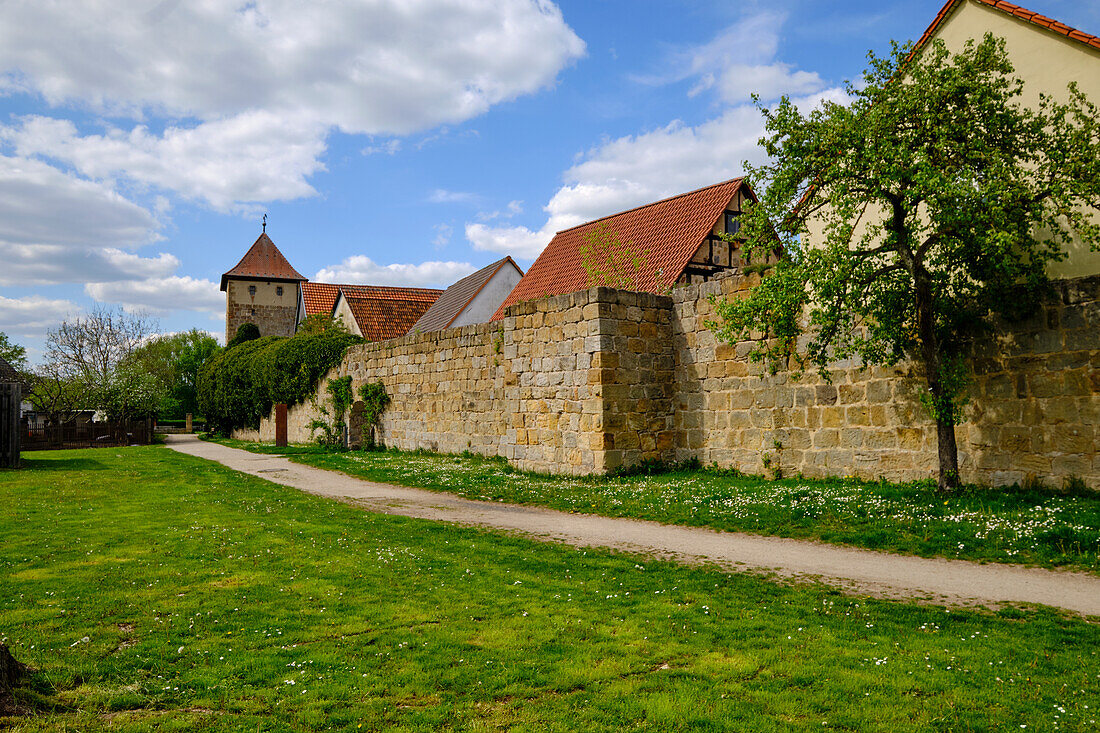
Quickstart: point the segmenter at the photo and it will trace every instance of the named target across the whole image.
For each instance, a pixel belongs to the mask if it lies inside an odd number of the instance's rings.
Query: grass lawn
[[[554,509],[797,538],[802,538],[917,555],[1071,568],[1100,573],[1100,492],[1068,494],[1046,489],[969,487],[957,496],[943,496],[930,481],[903,485],[846,479],[824,480],[786,479],[777,481],[710,470],[676,471],[650,476],[608,477],[549,476],[515,471],[503,459],[394,451],[330,453],[311,445],[277,449],[270,445],[218,439],[222,444],[265,453],[285,453],[294,461],[376,481],[456,493],[467,498],[546,506]]]
[[[1100,689],[1100,625],[1045,611],[982,613],[850,598],[820,587],[788,587],[751,577],[541,543],[441,524],[373,514],[272,484],[159,447],[25,453],[26,470],[0,472],[0,638],[36,672],[17,700],[34,715],[0,720],[0,727],[23,730],[563,730],[891,730],[1095,730]]]

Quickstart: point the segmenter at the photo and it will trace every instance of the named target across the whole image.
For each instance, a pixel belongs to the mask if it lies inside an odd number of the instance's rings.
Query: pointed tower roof
[[[277,280],[303,282],[308,280],[293,268],[266,233],[262,233],[236,266],[222,275],[220,289],[226,291],[228,278],[264,280]]]

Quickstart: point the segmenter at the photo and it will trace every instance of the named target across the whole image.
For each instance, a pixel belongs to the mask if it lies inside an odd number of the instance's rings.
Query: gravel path
[[[372,482],[335,472],[296,464],[281,456],[256,454],[200,440],[190,435],[167,435],[167,446],[180,452],[221,463],[233,469],[306,492],[347,501],[371,511],[515,532],[537,539],[633,552],[691,563],[710,563],[731,571],[772,572],[781,577],[815,579],[848,591],[885,597],[957,605],[1044,604],[1084,614],[1100,616],[1100,577],[1083,573],[1056,571],[1001,564],[982,565],[964,561],[911,557],[813,542],[667,525],[645,521],[566,513],[544,508],[468,500],[454,495]]]

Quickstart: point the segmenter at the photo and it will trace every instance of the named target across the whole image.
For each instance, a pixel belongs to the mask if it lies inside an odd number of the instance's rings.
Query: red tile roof
[[[586,223],[557,233],[494,315],[493,320],[502,319],[504,310],[513,304],[538,298],[575,292],[592,286],[589,274],[584,268],[582,250],[586,236],[603,225],[643,261],[638,273],[637,291],[660,292],[675,283],[742,184],[742,179],[738,178],[679,195]]]
[[[1004,12],[1052,31],[1097,49],[1100,49],[1100,38],[1073,28],[1052,19],[1003,0],[973,0],[980,3]],[[914,51],[929,42],[939,27],[960,3],[966,0],[948,0],[927,29],[915,45]]]
[[[306,316],[321,314],[331,314],[341,287],[347,287],[329,283],[303,282],[300,287]]]
[[[379,341],[405,335],[442,294],[443,290],[431,289],[379,287],[375,286],[339,286],[343,295],[364,338],[370,341]]]
[[[417,301],[427,299],[435,300],[444,291],[437,289],[414,288],[309,282],[303,282],[301,286],[306,316],[321,314],[331,314],[341,289],[348,293],[375,297],[380,299]]]
[[[449,287],[411,328],[409,333],[435,331],[448,328],[499,271],[506,266],[513,267],[523,277],[523,272],[510,257],[505,257],[460,280]]]
[[[225,292],[228,278],[298,281],[307,280],[294,269],[267,235],[263,232],[235,267],[222,275],[220,289]]]

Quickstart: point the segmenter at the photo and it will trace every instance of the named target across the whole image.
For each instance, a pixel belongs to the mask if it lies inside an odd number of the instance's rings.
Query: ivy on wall
[[[347,348],[363,341],[360,337],[338,333],[299,334],[292,337],[262,337],[237,343],[227,347],[209,359],[198,375],[198,400],[210,426],[216,432],[225,434],[239,427],[258,428],[262,417],[268,415],[274,403],[299,404],[312,396],[321,377],[340,362]]]

